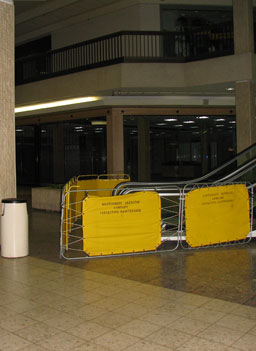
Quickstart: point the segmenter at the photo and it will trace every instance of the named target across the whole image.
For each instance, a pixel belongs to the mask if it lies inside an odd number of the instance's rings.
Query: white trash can
[[[14,198],[2,199],[2,207],[1,230],[1,256],[8,258],[14,258],[23,257],[27,256],[29,251],[28,236],[28,219],[27,204],[26,200],[23,200]]]

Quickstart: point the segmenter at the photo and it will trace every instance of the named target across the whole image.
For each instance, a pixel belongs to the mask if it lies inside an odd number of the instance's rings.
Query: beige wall
[[[184,65],[185,73],[185,85],[189,87],[190,86],[195,86],[209,84],[214,84],[228,82],[234,82],[238,80],[251,79],[254,73],[253,67],[256,61],[256,54],[246,53],[248,54],[233,55],[212,59],[193,62]]]
[[[160,6],[157,4],[141,4],[139,9],[140,19],[140,30],[145,31],[160,31]]]
[[[138,89],[155,91],[159,90],[178,89],[197,87],[202,87],[201,91],[197,89],[199,95],[203,93],[205,85],[216,84],[251,79],[255,76],[255,54],[249,54],[234,55],[196,62],[186,63],[168,63],[154,64],[146,63],[120,64],[81,72],[28,84],[16,87],[16,105],[29,104],[44,101],[82,96],[107,95],[112,95],[113,91],[117,91],[122,89],[133,90]]]
[[[88,96],[92,96],[102,91],[115,89],[120,87],[121,83],[121,72],[120,65],[115,65],[101,68],[75,73],[41,81],[23,85],[16,87],[16,105],[35,103],[43,101],[49,101],[74,97]]]
[[[160,30],[160,20],[159,5],[149,4],[139,4],[116,10],[113,12],[104,14],[93,18],[87,19],[77,24],[72,25],[57,31],[52,32],[52,50],[83,41],[96,38],[107,34],[111,34],[115,32],[129,30],[133,31],[142,30]]]
[[[1,40],[0,55],[0,105],[1,109],[0,118],[0,195],[0,201],[4,198],[16,196],[16,181],[15,158],[15,137],[14,130],[15,132],[14,119],[14,48],[14,26],[13,5],[0,1],[0,36]]]

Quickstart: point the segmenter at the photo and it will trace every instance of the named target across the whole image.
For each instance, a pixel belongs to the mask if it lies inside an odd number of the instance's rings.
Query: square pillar
[[[138,117],[138,123],[137,121],[138,129],[138,181],[141,181],[146,182],[151,180],[151,172],[150,151],[150,124],[149,119],[148,119],[144,117]]]
[[[250,52],[254,53],[254,39],[253,16],[253,7],[252,0],[233,0],[233,11],[234,33],[234,44],[235,54],[241,54]]]
[[[209,171],[209,140],[208,129],[206,123],[202,123],[201,136],[201,155],[202,159],[201,166],[202,175],[207,174]]]
[[[64,136],[64,126],[63,124],[59,124],[54,126],[53,131],[53,179],[54,183],[64,183],[65,181],[65,157]]]
[[[112,108],[107,115],[107,170],[108,174],[124,174],[124,147],[123,124],[123,113],[121,109]]]
[[[251,145],[256,142],[256,130],[255,107],[255,84],[249,80],[244,81],[240,81],[236,82],[236,122],[237,144],[237,153],[243,150]]]
[[[0,63],[0,105],[1,109],[0,118],[0,195],[0,202],[2,198],[16,197],[16,176],[15,153],[15,119],[14,112],[15,102],[14,65],[14,6],[12,0],[4,1],[0,0]]]
[[[237,144],[237,153],[248,147],[252,144],[256,142],[255,108],[255,87],[254,78],[253,76],[248,79],[236,82],[236,122]],[[235,54],[244,54],[249,53],[254,54],[254,36],[253,13],[253,0],[233,0],[234,43]],[[251,69],[253,73],[253,65]]]

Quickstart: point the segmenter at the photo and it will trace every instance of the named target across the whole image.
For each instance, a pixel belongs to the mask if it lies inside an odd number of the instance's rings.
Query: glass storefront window
[[[64,183],[74,176],[85,174],[101,174],[106,173],[107,168],[106,155],[106,120],[104,116],[99,118],[83,119],[66,122],[17,127],[16,130],[17,160],[16,164],[17,170],[17,178],[18,184],[30,184],[45,185],[51,183]]]
[[[138,170],[138,146],[140,138],[145,138],[140,133],[138,127],[138,120],[142,118],[148,120],[150,137],[149,142],[149,147],[145,146],[140,152],[150,152],[150,173],[149,178],[153,181],[170,181],[180,179],[189,179],[201,176],[232,158],[235,154],[236,146],[236,139],[235,116],[126,116],[124,120],[125,146],[125,163],[126,167],[125,172],[129,173],[133,180],[141,180]]]
[[[16,128],[16,164],[17,180],[19,184],[25,184],[23,185],[32,184],[36,184],[36,164],[35,141],[35,131],[34,126],[20,126]]]

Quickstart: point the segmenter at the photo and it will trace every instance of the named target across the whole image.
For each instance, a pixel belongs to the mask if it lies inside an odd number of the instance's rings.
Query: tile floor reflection
[[[24,258],[14,259],[0,258],[0,350],[17,351],[69,350],[76,351],[121,351],[164,351],[239,350],[254,351],[256,343],[256,246],[255,241],[245,246],[229,248],[189,251],[179,250],[175,252],[143,256],[100,259],[71,262],[58,259],[60,214],[29,209],[30,217],[30,255]]]

